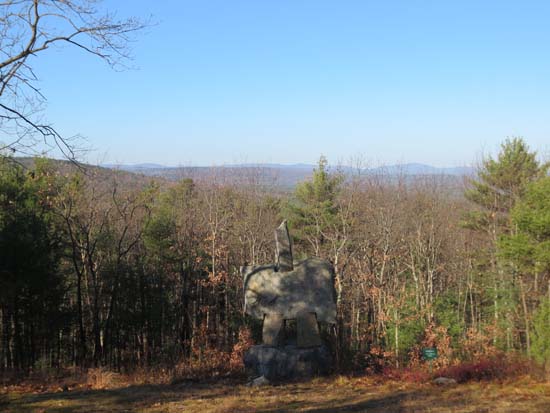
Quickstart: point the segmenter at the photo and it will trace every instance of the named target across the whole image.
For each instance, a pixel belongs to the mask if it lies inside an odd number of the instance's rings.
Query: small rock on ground
[[[435,384],[440,385],[452,385],[457,384],[457,381],[455,379],[444,377],[438,377],[433,380],[434,385]]]
[[[247,385],[252,387],[256,387],[268,385],[270,384],[270,381],[264,376],[259,376],[248,383]]]

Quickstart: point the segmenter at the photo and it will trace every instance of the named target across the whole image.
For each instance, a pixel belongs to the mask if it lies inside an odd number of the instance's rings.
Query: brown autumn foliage
[[[22,227],[19,232],[31,231],[23,240],[31,251],[39,238],[32,233],[48,235],[50,271],[33,268],[32,278],[5,278],[0,297],[0,370],[25,374],[46,370],[60,371],[71,366],[90,372],[90,379],[96,387],[110,381],[107,371],[126,374],[146,371],[157,372],[160,380],[227,375],[242,372],[242,355],[260,336],[260,325],[243,314],[243,294],[239,266],[272,262],[274,254],[273,230],[284,217],[290,221],[298,251],[305,256],[316,254],[335,263],[339,317],[337,325],[323,332],[335,354],[339,371],[380,372],[389,367],[427,368],[420,356],[422,347],[436,347],[439,354],[433,368],[444,368],[506,352],[527,352],[529,340],[525,328],[538,302],[546,294],[550,273],[541,270],[535,279],[525,278],[522,291],[515,276],[496,264],[494,240],[487,231],[464,225],[465,217],[480,207],[464,197],[464,181],[455,178],[427,176],[414,177],[353,174],[343,176],[333,169],[310,180],[312,197],[302,190],[289,191],[267,183],[260,169],[250,169],[236,179],[219,172],[207,179],[172,182],[95,168],[84,173],[50,164],[41,166],[31,175],[20,171],[21,184],[10,186],[7,177],[0,188],[28,188],[26,207],[3,205],[3,211],[31,215],[45,224],[37,229]],[[32,289],[48,273],[48,288]]]

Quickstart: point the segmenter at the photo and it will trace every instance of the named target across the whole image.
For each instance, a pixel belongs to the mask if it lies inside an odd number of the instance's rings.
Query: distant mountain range
[[[428,165],[417,163],[409,163],[403,164],[379,167],[367,170],[371,173],[384,173],[392,175],[442,175],[465,176],[469,176],[475,174],[475,168],[471,167],[435,167]]]
[[[83,165],[87,167],[103,169],[107,173],[109,169],[122,171],[128,180],[137,179],[138,181],[143,177],[157,177],[174,181],[184,178],[190,178],[196,181],[218,179],[227,182],[249,184],[254,183],[286,190],[294,188],[296,184],[310,178],[316,166],[312,164],[284,164],[250,163],[219,166],[198,166],[194,167],[186,166],[172,167],[154,163],[122,164]],[[379,176],[390,181],[402,178],[409,182],[434,178],[450,187],[462,188],[464,181],[464,177],[475,175],[475,168],[469,167],[438,167],[417,163],[407,163],[359,170],[348,166],[337,168],[349,177],[359,172],[364,175]],[[17,162],[28,167],[34,163],[34,158],[26,157],[16,157]],[[71,169],[75,166],[67,161],[52,159],[61,169]]]
[[[173,180],[180,179],[186,177],[197,179],[205,178],[214,174],[218,175],[222,173],[232,177],[250,175],[259,172],[263,181],[272,181],[283,187],[292,187],[299,182],[308,179],[317,165],[307,164],[283,164],[255,163],[235,164],[219,166],[185,166],[171,167],[153,163],[129,164],[104,164],[99,166],[111,169],[116,169],[148,176],[157,176]],[[417,163],[408,163],[365,169],[360,172],[375,175],[382,175],[391,177],[404,176],[410,178],[417,176],[439,176],[459,178],[463,176],[469,176],[475,174],[475,169],[471,167],[438,167]],[[356,168],[343,166],[339,168],[346,174],[357,172]]]
[[[192,167],[181,166],[175,167],[152,163],[141,163],[139,164],[103,164],[99,166],[111,169],[118,169],[133,172],[141,172],[150,175],[156,175],[159,171],[189,169],[203,169],[222,168],[226,169],[245,168],[273,169],[284,170],[301,170],[307,172],[312,172],[317,165],[308,164],[247,163],[243,164],[231,164],[219,166],[190,166]],[[365,169],[364,172],[372,174],[407,175],[450,175],[459,176],[470,175],[474,173],[475,169],[471,167],[436,167],[429,165],[418,163],[406,163]],[[355,169],[347,166],[341,167],[345,171],[351,171]]]

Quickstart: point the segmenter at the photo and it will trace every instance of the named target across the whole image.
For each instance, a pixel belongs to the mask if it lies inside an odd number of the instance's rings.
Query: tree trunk
[[[519,280],[521,297],[524,316],[525,340],[526,338],[526,352],[528,357],[532,356],[531,355],[531,345],[530,334],[529,315],[528,308],[526,300],[525,290],[523,280],[523,279],[520,275]]]

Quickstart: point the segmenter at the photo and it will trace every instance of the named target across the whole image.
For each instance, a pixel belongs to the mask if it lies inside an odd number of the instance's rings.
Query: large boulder
[[[292,244],[286,221],[275,230],[277,256],[274,264],[259,266],[245,266],[240,268],[244,283],[245,303],[245,313],[263,322],[262,339],[263,344],[254,346],[248,350],[244,356],[244,363],[249,375],[256,377],[262,377],[269,381],[274,381],[308,377],[328,373],[332,364],[331,354],[323,343],[319,333],[319,323],[336,324],[336,298],[334,269],[330,262],[317,258],[311,258],[298,262],[293,261]],[[285,326],[288,320],[294,320],[296,327],[295,337],[290,339],[285,332]]]
[[[310,348],[299,348],[295,345],[287,345],[283,347],[275,347],[264,345],[257,345],[250,348],[244,356],[244,362],[246,370],[250,376],[262,376],[271,381],[275,381],[304,378],[327,374],[329,373],[332,362],[331,354],[325,345],[318,346]]]
[[[334,274],[333,267],[328,261],[317,258],[310,258],[293,264],[293,271],[279,271],[277,265],[270,265],[251,267],[242,267],[241,271],[244,279],[245,303],[245,312],[262,321],[265,314],[279,314],[285,319],[295,319],[300,315],[308,313],[314,313],[318,321],[332,324],[336,323],[336,305],[334,283]]]

